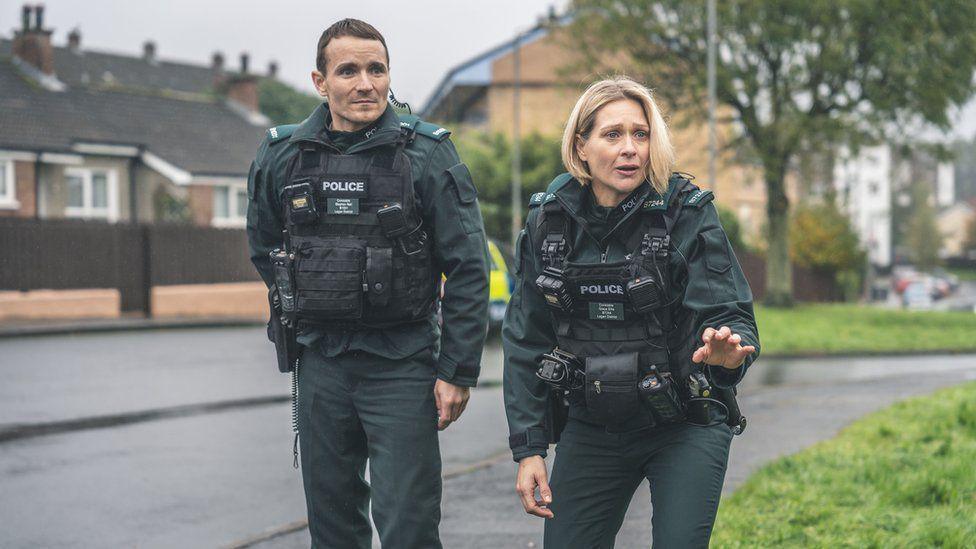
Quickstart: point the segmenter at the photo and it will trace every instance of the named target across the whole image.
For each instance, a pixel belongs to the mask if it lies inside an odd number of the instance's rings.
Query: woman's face
[[[587,139],[578,138],[577,150],[581,159],[587,163],[592,179],[591,183],[593,192],[599,204],[605,206],[615,206],[641,184],[646,178],[649,155],[649,126],[641,104],[631,99],[621,99],[606,104],[597,111],[592,131]]]

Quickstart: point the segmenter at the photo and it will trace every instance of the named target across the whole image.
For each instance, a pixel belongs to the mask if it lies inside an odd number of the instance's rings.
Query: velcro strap
[[[524,447],[545,449],[549,446],[548,438],[544,429],[540,427],[532,427],[523,432],[511,435],[509,439],[510,448],[514,450]]]

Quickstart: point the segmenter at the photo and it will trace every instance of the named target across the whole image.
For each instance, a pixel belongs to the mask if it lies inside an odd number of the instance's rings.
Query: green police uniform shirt
[[[404,358],[430,348],[437,354],[437,377],[464,387],[476,385],[486,330],[488,298],[488,260],[486,240],[475,188],[467,168],[460,160],[446,130],[411,116],[399,116],[390,106],[374,124],[355,132],[328,131],[332,119],[327,104],[322,104],[301,124],[271,128],[259,148],[248,178],[247,230],[251,259],[266,284],[273,284],[269,252],[282,246],[283,221],[280,194],[286,183],[288,161],[298,150],[297,141],[310,138],[322,141],[344,154],[354,154],[393,143],[400,134],[401,125],[413,128],[417,134],[404,151],[410,160],[415,191],[421,203],[424,225],[431,239],[435,272],[446,274],[442,303],[442,329],[433,314],[427,321],[392,328],[339,331],[310,330],[299,334],[299,342],[307,346],[316,345],[325,356],[333,357],[345,352],[358,350],[392,359]]]
[[[625,215],[633,208],[663,211],[681,179],[673,176],[663,197],[645,183],[614,208],[605,208],[596,204],[590,189],[565,174],[556,179],[546,193],[539,193],[531,198],[526,224],[517,244],[515,267],[516,283],[503,325],[502,336],[505,355],[504,395],[511,436],[526,434],[525,443],[512,449],[515,461],[528,456],[546,454],[547,443],[537,435],[544,430],[549,387],[535,376],[540,355],[556,347],[551,315],[535,281],[544,266],[532,242],[539,242],[541,204],[558,199],[575,222],[570,246],[574,261],[599,262],[603,253],[607,262],[623,259],[630,251],[623,244],[629,234],[641,230],[641,215]],[[690,360],[693,350],[699,346],[704,328],[726,326],[742,336],[742,346],[753,345],[757,348],[737,370],[709,366],[707,370],[715,386],[734,387],[759,353],[759,339],[753,311],[751,291],[719,221],[711,190],[697,190],[680,196],[684,205],[671,233],[671,299],[677,299],[671,310],[676,325],[689,327],[686,333],[673,332],[669,346],[673,360]]]

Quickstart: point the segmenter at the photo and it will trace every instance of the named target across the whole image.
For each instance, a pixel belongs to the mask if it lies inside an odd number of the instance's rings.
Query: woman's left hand
[[[705,329],[702,335],[703,345],[695,350],[692,356],[693,363],[704,363],[710,365],[722,366],[727,369],[736,369],[742,364],[746,356],[755,351],[755,347],[751,345],[741,346],[741,336],[732,332],[728,327],[724,326],[717,330],[710,327]]]

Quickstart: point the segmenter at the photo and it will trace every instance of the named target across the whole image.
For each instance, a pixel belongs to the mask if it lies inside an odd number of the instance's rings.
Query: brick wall
[[[14,178],[16,199],[19,204],[19,208],[15,209],[0,209],[0,217],[35,217],[37,204],[36,198],[35,179],[35,163],[28,161],[14,161]]]

